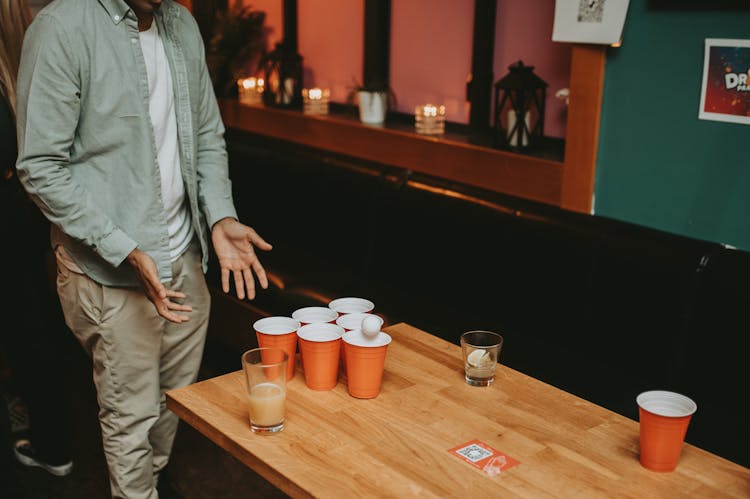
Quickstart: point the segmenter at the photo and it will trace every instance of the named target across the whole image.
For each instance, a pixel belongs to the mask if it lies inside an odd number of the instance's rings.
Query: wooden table
[[[690,445],[685,445],[677,471],[659,474],[642,468],[638,461],[638,423],[501,365],[492,388],[471,387],[465,384],[459,347],[403,323],[385,329],[392,335],[381,394],[373,400],[359,400],[348,396],[344,377],[332,392],[309,391],[299,370],[288,386],[286,428],[273,436],[254,435],[249,428],[244,380],[240,370],[167,393],[167,406],[196,429],[286,493],[296,497],[423,496],[458,497],[731,497],[750,497],[750,470]],[[448,450],[473,439],[478,439],[522,463],[493,477],[450,454]]]

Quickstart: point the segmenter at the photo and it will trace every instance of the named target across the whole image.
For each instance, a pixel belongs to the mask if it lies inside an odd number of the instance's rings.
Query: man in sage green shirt
[[[165,408],[164,391],[195,381],[205,339],[210,301],[204,277],[209,251],[209,232],[221,269],[222,288],[228,293],[231,276],[239,299],[255,297],[255,277],[264,289],[268,280],[253,248],[272,249],[254,230],[238,222],[231,194],[223,128],[206,65],[201,37],[191,13],[172,0],[56,0],[38,13],[25,38],[18,80],[18,174],[26,190],[53,224],[52,243],[58,258],[58,292],[68,325],[92,358],[104,447],[113,497],[155,498],[159,474],[168,461],[178,419]]]

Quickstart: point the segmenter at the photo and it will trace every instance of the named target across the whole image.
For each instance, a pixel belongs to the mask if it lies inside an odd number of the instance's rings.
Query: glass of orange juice
[[[289,360],[286,352],[280,348],[257,348],[245,352],[242,356],[242,363],[247,385],[249,415],[252,432],[263,434],[271,434],[281,431],[284,427],[286,391],[286,364]]]

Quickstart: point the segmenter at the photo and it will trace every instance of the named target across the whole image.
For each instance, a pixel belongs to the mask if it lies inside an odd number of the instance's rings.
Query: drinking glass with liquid
[[[468,384],[472,386],[488,386],[492,384],[494,380],[496,367],[498,359],[503,342],[503,337],[495,332],[476,330],[463,333],[460,338],[465,370],[465,379]]]
[[[242,363],[247,386],[249,418],[252,431],[256,433],[267,434],[279,432],[284,428],[286,392],[286,364],[288,360],[288,354],[281,348],[257,348],[245,352],[242,356]]]

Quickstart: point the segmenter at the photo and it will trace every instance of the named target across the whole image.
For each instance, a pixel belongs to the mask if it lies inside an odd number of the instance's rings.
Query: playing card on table
[[[493,448],[477,439],[475,439],[448,450],[454,455],[468,463],[482,470],[491,477],[521,463],[516,460]]]

